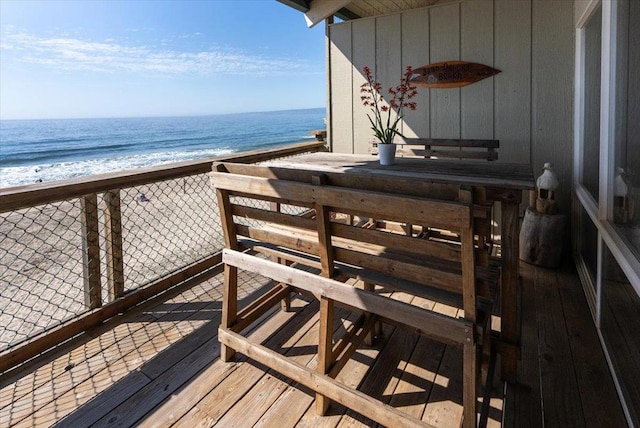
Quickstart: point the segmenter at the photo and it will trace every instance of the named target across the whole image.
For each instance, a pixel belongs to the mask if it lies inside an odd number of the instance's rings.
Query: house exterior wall
[[[501,70],[498,75],[462,88],[448,89],[419,88],[417,111],[406,112],[402,130],[405,135],[436,138],[487,138],[500,140],[499,162],[530,162],[536,175],[546,161],[552,162],[562,185],[557,194],[561,211],[569,213],[572,176],[573,136],[572,131],[574,44],[574,3],[569,0],[476,0],[467,2],[453,3],[394,14],[333,24],[328,27],[329,47],[330,110],[329,137],[333,151],[347,153],[368,153],[372,132],[366,115],[369,110],[360,104],[360,87],[364,80],[362,68],[369,65],[385,89],[397,85],[406,65],[420,66],[439,61],[458,60],[482,63]]]

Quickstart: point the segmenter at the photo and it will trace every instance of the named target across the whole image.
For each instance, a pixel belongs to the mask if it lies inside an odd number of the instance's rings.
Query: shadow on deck
[[[2,382],[0,393],[0,426],[197,426],[277,426],[281,428],[297,426],[373,426],[373,422],[334,403],[327,417],[316,417],[311,391],[240,356],[235,363],[224,363],[219,360],[220,346],[216,338],[221,312],[221,274],[212,274],[206,281],[182,287],[161,301],[150,302],[131,313],[107,324],[89,337],[80,338],[57,352],[57,357]],[[517,383],[506,388],[496,380],[491,403],[488,426],[625,426],[624,416],[574,267],[551,271],[522,264],[522,350]],[[439,427],[459,426],[461,417],[461,350],[385,325],[384,336],[371,347],[362,347],[337,378]],[[293,312],[274,310],[250,328],[253,337],[306,365],[315,365],[318,320],[316,303],[302,296],[293,299]],[[264,279],[244,276],[241,298],[263,286]],[[347,312],[340,312],[343,322],[337,328],[347,328],[352,320]]]

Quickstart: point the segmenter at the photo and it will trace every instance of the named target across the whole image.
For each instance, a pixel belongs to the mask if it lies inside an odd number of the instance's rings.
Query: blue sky
[[[59,1],[1,0],[0,5],[0,119],[176,116],[321,107],[325,105],[324,25],[320,24],[311,29],[306,27],[303,14],[274,0],[146,1]]]

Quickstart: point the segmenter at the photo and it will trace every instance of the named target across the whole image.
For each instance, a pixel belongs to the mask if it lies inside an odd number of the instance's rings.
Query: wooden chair
[[[436,340],[455,344],[463,348],[463,402],[465,427],[476,426],[480,385],[490,386],[490,379],[482,379],[481,358],[489,354],[491,290],[479,286],[475,258],[472,204],[391,193],[386,186],[402,184],[371,180],[365,182],[335,175],[246,165],[216,163],[210,178],[217,193],[226,246],[223,255],[225,270],[223,315],[219,333],[222,360],[229,362],[237,351],[316,391],[316,409],[321,415],[326,411],[330,400],[334,400],[386,426],[425,426],[422,422],[407,415],[392,407],[334,380],[354,352],[370,334],[378,319],[413,330]],[[318,343],[318,365],[316,371],[299,365],[282,355],[244,337],[240,333],[293,290],[298,290],[315,296],[320,302],[320,333]],[[346,215],[439,227],[458,232],[460,244],[455,246],[376,229],[370,229],[334,220],[341,215]],[[413,295],[456,302],[464,311],[464,318],[454,318],[375,293],[375,285],[402,290]],[[275,280],[274,287],[239,311],[237,299],[237,276],[239,267]],[[332,337],[335,305],[340,305],[360,313],[360,319],[335,344]],[[313,216],[301,216],[272,211],[266,202],[299,207],[299,211],[312,210]],[[258,252],[286,261],[292,266],[256,256]],[[458,189],[461,200],[471,200],[468,189]],[[344,284],[345,278],[358,278],[359,286]],[[304,271],[301,266],[317,269],[318,273]],[[453,189],[444,187],[437,190],[448,194]],[[247,204],[250,199],[258,203]]]

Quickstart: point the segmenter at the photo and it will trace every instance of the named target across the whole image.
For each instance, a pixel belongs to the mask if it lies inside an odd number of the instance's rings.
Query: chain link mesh
[[[85,299],[82,217],[80,198],[6,213],[0,215],[0,334],[0,352],[10,348],[29,338],[76,316],[87,310]],[[224,243],[218,212],[215,190],[210,186],[208,173],[120,190],[124,291],[130,291],[197,261],[220,250]],[[99,234],[100,238],[102,301],[108,302],[106,246],[105,241],[106,230],[103,195],[98,196]]]
[[[0,351],[31,336],[40,332],[50,326],[73,316],[83,309],[84,303],[82,242],[80,217],[81,213],[80,201],[76,199],[0,214],[0,291]]]
[[[148,185],[141,187],[125,189],[121,192],[124,266],[126,273],[125,290],[130,290],[194,262],[221,249],[224,243],[218,212],[215,190],[210,186],[208,174],[202,174]]]
[[[9,350],[37,335],[88,311],[89,292],[84,273],[88,270],[82,219],[84,214],[82,200],[74,197],[68,200],[0,213],[0,353]],[[211,186],[208,173],[204,173],[111,191],[119,198],[119,210],[115,209],[117,222],[121,227],[121,251],[125,293],[139,288],[220,251],[224,246],[224,237],[220,222],[215,189]],[[111,300],[108,283],[108,235],[112,229],[108,224],[107,203],[113,199],[108,193],[99,193],[97,197],[100,271],[101,301],[104,305]],[[300,213],[300,207],[282,207],[281,211],[293,214]]]
[[[82,215],[81,199],[74,199],[0,214],[0,351],[5,351],[36,335],[86,311],[85,299]],[[208,173],[120,190],[124,290],[130,291],[197,261],[220,250],[225,245],[219,218],[215,190],[209,184]],[[105,241],[106,230],[103,195],[98,196],[102,302],[108,302],[106,246]]]

